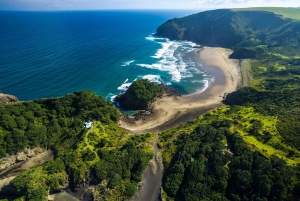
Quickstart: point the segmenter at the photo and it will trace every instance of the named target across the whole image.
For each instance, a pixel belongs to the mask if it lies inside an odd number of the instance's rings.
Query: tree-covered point
[[[231,200],[238,201],[242,200],[247,201],[258,200],[262,201],[273,200],[295,200],[299,199],[297,192],[299,176],[299,170],[295,167],[287,166],[284,161],[275,156],[267,158],[257,151],[252,151],[238,134],[231,133],[227,127],[219,127],[223,125],[229,125],[225,121],[224,124],[204,125],[200,125],[193,130],[190,134],[186,133],[180,134],[174,142],[176,148],[170,164],[166,170],[163,183],[163,187],[167,194],[167,200],[213,200],[218,201]],[[166,149],[172,149],[173,145]]]
[[[300,21],[287,18],[285,18],[272,12],[268,12],[259,10],[240,10],[221,9],[202,12],[181,18],[176,18],[168,21],[158,27],[157,32],[159,36],[167,37],[174,40],[187,40],[195,42],[202,45],[227,47],[235,50],[231,57],[238,58],[258,58],[290,56],[296,57],[300,55],[299,39]]]
[[[147,108],[152,101],[159,95],[163,92],[163,91],[162,87],[158,86],[157,84],[153,83],[146,79],[140,79],[133,82],[125,93],[116,98],[116,101],[120,102],[120,105],[124,107],[136,109],[143,109]]]

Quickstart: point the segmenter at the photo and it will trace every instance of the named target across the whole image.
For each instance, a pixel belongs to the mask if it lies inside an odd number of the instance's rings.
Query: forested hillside
[[[17,191],[13,194],[20,196],[19,200],[45,200],[48,194],[68,187],[75,190],[84,185],[93,184],[97,185],[101,183],[96,189],[95,196],[98,192],[98,199],[109,199],[113,200],[117,197],[125,199],[134,194],[137,188],[137,184],[141,179],[141,174],[148,161],[153,156],[151,148],[147,143],[151,139],[151,135],[146,135],[139,137],[130,137],[128,133],[118,127],[116,122],[119,118],[119,112],[115,106],[103,98],[89,91],[83,91],[67,95],[61,98],[45,99],[8,105],[0,105],[0,134],[1,158],[8,154],[13,154],[25,148],[32,147],[40,147],[53,150],[55,155],[54,159],[23,172],[14,179],[11,184]],[[84,121],[92,121],[94,126],[90,129],[84,128]],[[107,193],[99,193],[104,190]]]
[[[296,198],[299,175],[297,175],[297,168],[288,166],[284,161],[275,155],[272,155],[269,159],[258,151],[254,151],[249,148],[238,133],[232,133],[228,128],[229,124],[225,121],[218,122],[214,122],[210,125],[200,124],[191,132],[180,134],[170,147],[166,150],[169,151],[171,147],[175,147],[174,154],[168,167],[165,176],[164,188],[167,194],[177,200],[184,200],[188,201],[197,200],[293,200],[293,193]]]
[[[210,112],[187,124],[160,134],[160,146],[165,149],[163,153],[164,163],[167,168],[164,178],[165,199],[171,200],[299,200],[300,152],[300,50],[299,42],[300,22],[294,9],[282,8],[259,8],[253,9],[216,10],[204,12],[178,19],[169,20],[157,29],[157,35],[177,40],[189,40],[203,45],[218,46],[234,49],[231,57],[240,59],[251,58],[252,86],[240,89],[228,95],[224,101],[228,106]]]
[[[215,46],[219,46],[234,49],[233,58],[244,58],[287,57],[299,59],[300,53],[299,43],[300,37],[300,21],[287,18],[285,18],[272,12],[243,10],[237,11],[227,9],[207,11],[195,14],[182,18],[177,18],[170,20],[158,27],[157,31],[157,35],[175,40],[188,40],[202,45]]]

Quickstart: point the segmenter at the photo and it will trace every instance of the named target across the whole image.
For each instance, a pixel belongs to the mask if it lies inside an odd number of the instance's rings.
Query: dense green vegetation
[[[241,8],[231,9],[234,11],[263,11],[272,12],[276,14],[281,15],[285,18],[289,18],[293,19],[300,20],[300,9],[298,8],[290,8],[284,7],[286,8],[280,7],[255,7],[251,8]]]
[[[300,126],[300,90],[299,88],[291,90],[273,91],[259,91],[253,88],[244,88],[227,96],[226,100],[229,104],[242,105],[252,106],[258,112],[262,114],[275,116],[279,119],[277,121],[276,127],[280,134],[283,138],[285,142],[294,147],[298,150],[300,150],[300,132],[299,134]]]
[[[119,113],[112,104],[108,102],[102,97],[100,97],[89,91],[85,91],[81,92],[76,92],[57,99],[45,99],[8,105],[0,105],[0,151],[2,158],[5,153],[13,154],[21,150],[26,147],[34,147],[39,146],[47,148],[52,148],[58,151],[63,147],[63,149],[69,149],[79,140],[85,132],[83,128],[84,122],[88,120],[97,120],[108,124],[116,121],[119,117]]]
[[[299,43],[300,21],[284,18],[271,12],[257,11],[234,11],[227,9],[208,11],[195,14],[182,18],[170,20],[158,27],[157,32],[159,36],[167,37],[171,39],[192,41],[203,45],[218,46],[234,49],[233,58],[256,58],[260,59],[271,58],[280,58],[299,59],[300,51]]]
[[[98,184],[104,181],[107,185],[99,187],[107,189],[106,192],[115,191],[104,195],[99,195],[111,200],[115,200],[120,198],[125,199],[133,194],[137,188],[137,184],[141,179],[141,174],[147,163],[153,155],[151,147],[146,143],[152,139],[152,135],[131,137],[123,130],[118,127],[116,122],[119,118],[119,112],[114,105],[103,98],[89,91],[83,91],[67,95],[61,98],[36,100],[31,102],[24,102],[11,105],[0,105],[0,125],[1,137],[0,144],[2,157],[7,153],[12,154],[17,152],[26,147],[36,147],[49,148],[53,150],[55,154],[54,159],[21,173],[11,183],[25,200],[44,200],[49,193],[69,185],[73,190],[78,188],[84,184]],[[93,128],[89,130],[84,127],[84,121],[93,121]]]
[[[239,110],[245,110],[242,108],[226,108],[214,111],[203,116],[187,124],[173,130],[162,132],[161,138],[168,141],[168,139],[173,142],[167,145],[163,155],[166,171],[164,177],[164,189],[166,192],[165,197],[169,200],[276,200],[297,200],[299,197],[296,192],[299,187],[299,166],[290,166],[282,159],[277,156],[277,153],[271,155],[256,148],[251,150],[249,143],[244,141],[244,137],[241,133],[242,125],[248,123],[242,120],[235,122],[239,118],[232,118],[239,115]],[[257,123],[252,119],[251,127],[256,126]],[[299,155],[294,158],[299,160]],[[174,134],[171,138],[170,133]],[[249,118],[244,116],[245,120]],[[266,129],[260,128],[262,131]]]
[[[163,91],[163,89],[159,86],[157,84],[153,83],[146,79],[139,79],[132,83],[131,85],[125,93],[120,96],[116,98],[116,101],[120,102],[120,105],[124,107],[135,109],[144,109],[148,107],[151,102],[153,102],[156,97],[160,95]]]
[[[299,44],[300,22],[299,8],[250,8],[249,9],[217,10],[204,12],[178,19],[169,20],[157,29],[157,34],[171,39],[188,40],[204,45],[220,46],[230,48],[234,50],[231,57],[240,59],[251,58],[252,86],[240,89],[228,95],[224,103],[230,105],[210,112],[187,124],[161,133],[159,141],[159,146],[165,149],[163,153],[164,164],[167,169],[164,180],[165,197],[169,200],[299,200],[300,133],[300,48]],[[227,150],[226,143],[233,154]]]
[[[229,200],[237,201],[300,200],[300,62],[300,50],[299,46],[300,22],[288,18],[298,19],[294,9],[264,8],[266,12],[246,10],[222,10],[208,11],[183,18],[170,20],[157,29],[158,34],[173,39],[189,40],[206,45],[218,45],[234,49],[233,58],[251,58],[251,71],[253,78],[253,85],[228,94],[224,102],[228,106],[211,111],[190,122],[160,133],[158,144],[163,150],[162,156],[165,170],[163,181],[164,197],[168,200]],[[26,147],[34,147],[51,148],[55,154],[55,158],[22,173],[11,182],[21,196],[19,200],[42,200],[50,193],[67,184],[76,189],[87,183],[96,185],[95,200],[126,200],[136,192],[138,183],[141,179],[141,174],[149,160],[153,155],[149,142],[153,141],[154,135],[130,135],[115,124],[119,118],[119,112],[112,104],[91,92],[85,91],[67,95],[61,98],[39,100],[8,105],[0,105],[0,157],[4,157],[6,153],[13,154]],[[145,109],[163,91],[160,87],[146,80],[136,80],[119,100],[124,106]],[[82,127],[85,121],[93,121],[93,128],[88,130]],[[274,14],[282,14],[282,17]]]

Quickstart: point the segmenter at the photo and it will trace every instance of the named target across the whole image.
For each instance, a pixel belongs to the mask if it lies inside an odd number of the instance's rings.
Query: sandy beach
[[[224,94],[235,91],[241,84],[241,76],[239,62],[238,60],[228,58],[232,51],[233,50],[217,47],[204,47],[204,49],[198,52],[201,60],[207,65],[207,71],[213,75],[215,80],[213,84],[210,86],[202,93],[179,97],[164,97],[154,102],[152,108],[152,114],[148,115],[146,119],[137,121],[131,124],[123,121],[118,122],[120,126],[133,133],[137,133],[158,132],[165,129],[171,128],[182,123],[189,121],[206,112],[217,107],[221,107]]]

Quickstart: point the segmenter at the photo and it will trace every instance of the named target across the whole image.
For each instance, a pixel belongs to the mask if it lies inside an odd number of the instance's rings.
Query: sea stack
[[[120,106],[125,107],[131,109],[141,109],[141,110],[149,108],[152,102],[164,92],[163,87],[160,86],[145,79],[141,79],[134,82],[133,82],[125,93],[121,94],[115,98],[115,102],[119,102]]]

